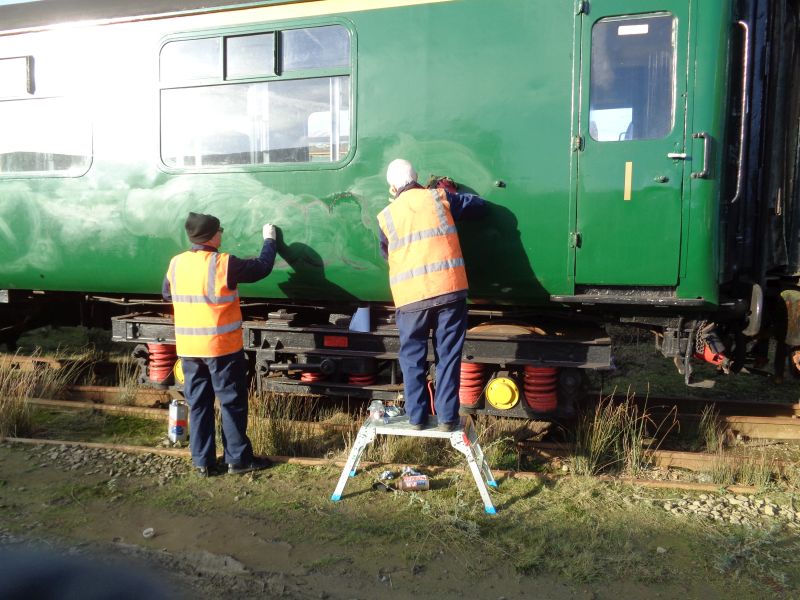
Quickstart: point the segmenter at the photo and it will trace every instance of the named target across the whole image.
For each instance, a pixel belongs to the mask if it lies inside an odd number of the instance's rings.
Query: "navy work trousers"
[[[467,317],[466,299],[416,311],[396,311],[396,320],[400,337],[399,361],[403,375],[405,400],[405,408],[411,424],[423,423],[429,413],[430,396],[427,387],[427,356],[429,332],[433,330],[433,344],[436,367],[436,387],[434,401],[435,409],[439,423],[450,423],[458,421],[461,354],[466,333]]]
[[[248,464],[253,458],[251,442],[246,434],[248,411],[247,366],[243,350],[232,354],[213,358],[203,358],[181,357],[182,365],[185,378],[184,393],[190,408],[190,446],[193,465],[209,467],[216,463],[214,402],[216,397],[220,402],[222,425],[222,438],[225,462],[233,465]]]

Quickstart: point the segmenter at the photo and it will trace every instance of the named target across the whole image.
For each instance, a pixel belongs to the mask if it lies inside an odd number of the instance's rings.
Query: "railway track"
[[[683,423],[697,422],[705,406],[711,406],[717,414],[717,420],[724,430],[737,439],[764,439],[788,441],[800,440],[800,404],[760,403],[737,400],[712,400],[706,401],[689,398],[651,398],[645,401],[635,401],[655,419],[674,413],[676,421]],[[128,406],[119,406],[118,399],[125,395],[127,402],[135,406],[148,407],[165,407],[176,394],[175,392],[140,387],[132,390],[109,386],[71,386],[66,389],[64,401],[92,403],[94,408],[112,410],[125,413]],[[63,406],[68,409],[69,404]]]
[[[10,438],[0,438],[0,442],[23,445],[72,446],[104,449],[137,454],[155,454],[190,458],[189,449],[179,448],[158,448],[142,446],[104,443],[95,443],[82,441],[33,438]],[[666,488],[700,492],[718,492],[722,489],[734,494],[752,494],[758,491],[756,487],[743,485],[727,485],[709,484],[675,481],[664,481],[602,475],[597,478],[603,481],[615,482],[651,488]],[[314,467],[332,466],[340,470],[346,461],[336,459],[270,455],[269,459],[274,463]],[[493,468],[492,472],[499,481],[511,479],[534,479],[546,481],[555,481],[566,476],[561,475],[519,470],[504,470]],[[423,467],[426,472],[433,474],[461,471],[463,469],[427,465]],[[361,461],[359,469],[369,469],[377,467],[384,469],[395,465],[399,471],[399,465]]]
[[[100,410],[118,414],[127,414],[167,421],[167,406],[175,392],[142,388],[133,391],[111,386],[70,386],[65,392],[64,399],[54,400],[32,398],[27,400],[31,405],[60,410]],[[797,405],[763,405],[738,401],[714,401],[715,409],[722,413],[748,410],[752,408],[761,415],[767,414],[773,406],[778,416],[758,416],[727,414],[720,414],[718,421],[730,433],[741,437],[758,438],[782,441],[800,441],[800,419],[795,416]],[[737,461],[735,457],[721,458],[716,454],[659,449],[647,451],[649,462],[660,469],[676,468],[694,471],[708,472],[722,461]],[[561,460],[574,455],[574,447],[563,443],[520,441],[517,447],[518,453],[545,461]],[[648,410],[678,411],[675,418],[680,422],[697,418],[696,408],[709,404],[692,399],[660,398],[657,405],[654,398],[647,403]],[[303,425],[320,433],[334,431],[355,433],[359,424],[355,420],[350,424],[316,422]],[[778,474],[787,466],[779,461],[772,461],[771,466]],[[122,405],[117,402],[123,394],[129,404]]]
[[[658,397],[640,398],[634,397],[629,400],[636,404],[641,412],[645,411],[657,422],[673,415],[675,420],[682,424],[697,424],[705,410],[712,410],[718,423],[726,433],[736,439],[800,440],[800,403],[793,404],[732,399],[704,399],[680,397]]]
[[[722,426],[733,435],[742,438],[789,440],[800,440],[800,402],[791,404],[740,399],[705,399],[685,397],[638,396],[632,395],[627,400],[655,418],[664,418],[673,413],[679,422],[695,422],[709,406],[713,410]],[[173,397],[180,397],[178,392],[144,387],[140,386],[123,389],[113,386],[72,385],[66,389],[65,400],[110,404],[117,403],[121,396],[126,395],[126,402],[139,406],[165,406]],[[24,370],[77,368],[91,369],[95,375],[102,374],[106,377],[113,377],[117,367],[112,363],[103,361],[88,362],[82,359],[58,359],[47,357],[0,354],[0,365],[9,364]],[[598,390],[586,393],[587,406],[603,396]]]
[[[731,455],[721,455],[712,453],[654,449],[645,451],[646,461],[658,469],[682,469],[697,472],[707,472],[725,465],[733,467],[741,460],[741,456]],[[539,442],[523,441],[518,443],[519,451],[545,461],[551,461],[555,459],[564,459],[574,456],[575,450],[573,445],[548,442]],[[774,473],[780,475],[790,465],[780,460],[771,460],[768,465]]]

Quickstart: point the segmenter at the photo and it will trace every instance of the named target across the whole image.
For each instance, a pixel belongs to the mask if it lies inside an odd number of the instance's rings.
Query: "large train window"
[[[643,16],[601,19],[594,26],[592,31],[590,93],[590,136],[599,141],[619,141],[662,138],[671,132],[674,119],[675,93],[675,18],[667,13]]]
[[[0,172],[0,176],[81,176],[88,170],[92,159],[92,134],[89,119],[78,102],[63,97],[51,97],[0,101]]]
[[[350,34],[342,25],[327,25],[279,31],[238,33],[231,35],[169,41],[162,48],[160,57],[161,89],[161,157],[166,167],[179,169],[216,168],[227,166],[294,166],[341,162],[350,150],[351,115]]]

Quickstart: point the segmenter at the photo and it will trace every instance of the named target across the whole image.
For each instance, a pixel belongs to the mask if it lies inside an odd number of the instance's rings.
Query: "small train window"
[[[675,17],[666,14],[644,16],[602,19],[595,24],[592,31],[589,130],[592,138],[599,141],[622,141],[660,138],[669,134],[673,128],[675,97]]]
[[[231,79],[275,75],[275,34],[263,34],[236,36],[225,37],[225,79]]]
[[[174,41],[165,44],[161,51],[160,62],[160,76],[162,81],[207,79],[216,77],[221,68],[220,57],[220,38],[206,38]]]
[[[334,163],[343,160],[350,150],[351,112],[350,40],[348,29],[338,25],[325,26],[272,32],[225,35],[213,38],[167,42],[162,49],[161,130],[161,158],[166,167],[178,169],[218,168],[228,166],[256,166]],[[202,42],[209,48],[208,40],[219,40],[216,56],[207,55],[202,63],[210,68],[202,76],[210,80],[197,85],[198,69],[190,70],[184,78],[164,59],[172,61],[180,52],[163,53],[173,44]]]
[[[0,176],[81,176],[88,170],[92,159],[92,132],[89,118],[77,102],[63,97],[0,101]]]
[[[329,67],[343,67],[348,65],[350,53],[349,36],[346,30],[339,26],[328,26],[323,27],[288,30],[282,33],[282,71],[293,71]]]
[[[33,56],[22,56],[18,57],[6,58],[0,59],[0,98],[7,98],[25,96],[34,93],[33,68]]]

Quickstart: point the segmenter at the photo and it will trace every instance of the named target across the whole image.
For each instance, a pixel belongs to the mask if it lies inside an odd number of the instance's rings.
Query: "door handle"
[[[667,158],[668,158],[676,160],[684,160],[688,157],[686,153],[679,153],[671,152],[667,154]]]
[[[710,159],[710,140],[711,136],[706,132],[699,132],[691,134],[694,139],[703,139],[704,146],[703,155],[703,167],[701,171],[691,173],[691,178],[699,178],[701,179],[708,178],[710,173],[709,169]]]
[[[742,192],[742,183],[744,175],[745,147],[745,141],[748,131],[748,99],[750,75],[749,59],[750,53],[750,32],[749,25],[744,21],[738,21],[738,25],[742,28],[744,33],[742,65],[742,94],[740,112],[739,151],[737,173],[737,180],[735,193],[730,202],[732,204],[736,203],[740,197]]]

